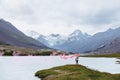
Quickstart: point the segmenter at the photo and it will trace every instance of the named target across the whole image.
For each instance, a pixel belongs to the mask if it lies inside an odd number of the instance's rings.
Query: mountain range
[[[114,39],[107,44],[101,48],[96,49],[95,52],[104,53],[119,53],[120,51],[120,37],[118,37]]]
[[[36,48],[40,49],[47,48],[49,47],[47,47],[43,44],[32,38],[27,36],[20,31],[13,25],[9,22],[6,21],[2,19],[0,19],[0,44],[3,45],[19,46],[21,47]]]
[[[111,28],[109,29],[104,32],[99,32],[93,35],[92,36],[86,33],[82,33],[80,30],[76,30],[67,36],[63,36],[59,34],[51,34],[47,36],[42,35],[38,33],[37,34],[36,33],[35,31],[29,31],[27,35],[32,37],[46,45],[52,48],[56,49],[63,50],[71,52],[79,52],[83,53],[92,52],[97,52],[108,53],[112,52],[117,53],[115,52],[120,52],[120,47],[119,42],[120,44],[119,40],[120,42],[120,28],[112,29]],[[37,35],[34,35],[32,36],[31,34],[36,34]]]
[[[115,53],[120,52],[120,28],[112,29],[111,28],[107,30],[104,32],[99,32],[93,35],[90,35],[86,33],[84,33],[77,29],[72,32],[68,36],[64,36],[59,34],[50,34],[46,36],[34,31],[27,31],[26,35],[22,32],[20,31],[13,25],[9,22],[6,21],[2,19],[0,19],[0,45],[7,45],[16,46],[32,48],[36,48],[41,49],[50,47],[51,48],[67,51],[72,52],[76,52],[85,53],[89,52],[106,53]]]

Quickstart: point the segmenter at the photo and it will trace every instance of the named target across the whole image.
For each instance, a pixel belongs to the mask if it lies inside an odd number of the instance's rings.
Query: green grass
[[[48,78],[50,79],[48,80],[120,80],[120,74],[113,74],[101,72],[89,69],[81,65],[66,65],[64,66],[54,67],[54,68],[43,70],[36,72],[35,75],[36,76],[43,79],[43,80],[48,77]],[[50,77],[48,76],[52,76],[50,75],[55,76],[51,78],[52,77],[49,78]],[[69,73],[67,74],[63,75],[65,74],[63,73]],[[55,77],[56,75],[58,77]],[[56,71],[57,70],[59,71]]]
[[[95,54],[82,56],[83,57],[120,57],[120,53],[113,53],[109,54]]]
[[[12,53],[13,52],[5,52],[3,56],[13,56]]]
[[[51,51],[40,51],[33,54],[35,56],[48,56],[53,52]]]
[[[4,55],[2,56],[14,56],[11,54],[13,53],[9,51],[19,51],[22,53],[18,56],[26,56],[30,54],[34,56],[47,56],[51,54],[52,52],[53,51],[55,50],[51,49],[41,49],[43,50],[39,49],[27,48],[23,47],[13,46],[4,45],[0,45],[0,49],[1,51],[5,49],[6,51]]]

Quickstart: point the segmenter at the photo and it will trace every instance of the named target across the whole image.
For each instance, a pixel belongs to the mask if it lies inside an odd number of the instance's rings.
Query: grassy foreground
[[[54,68],[43,70],[36,72],[35,75],[36,76],[42,79],[43,80],[120,80],[120,74],[113,74],[101,72],[89,69],[81,65],[66,65],[64,66],[54,67]]]
[[[19,52],[19,55],[17,56],[26,56],[30,55],[37,56],[48,56],[55,50],[51,49],[39,49],[29,48],[16,46],[4,45],[0,45],[0,52],[4,50],[4,54],[1,56],[14,56],[13,53],[14,52]]]

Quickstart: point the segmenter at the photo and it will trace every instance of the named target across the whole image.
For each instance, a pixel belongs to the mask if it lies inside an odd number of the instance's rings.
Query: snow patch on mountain
[[[39,41],[48,46],[54,48],[54,46],[62,45],[63,44],[67,42],[69,42],[83,40],[90,36],[91,35],[86,34],[88,33],[83,33],[79,30],[77,30],[79,29],[75,30],[70,34],[67,36],[62,35],[58,34],[52,34],[45,36],[40,34],[40,33],[30,30],[32,31],[28,30],[26,35],[30,36],[30,37],[34,38]]]
[[[32,30],[29,30],[25,31],[25,33],[26,35],[31,37],[35,39],[37,39],[41,34]]]
[[[65,36],[58,34],[51,34],[46,36],[42,35],[39,33],[31,30],[27,30],[26,33],[26,35],[31,37],[37,40],[50,47],[54,47],[53,46],[62,44],[67,40],[67,36]]]
[[[52,47],[53,46],[64,43],[67,39],[67,38],[68,37],[57,34],[52,34],[45,37],[45,38],[48,42],[50,47],[51,46]]]
[[[75,31],[68,36],[68,40],[72,41],[76,41],[77,39],[77,41],[86,39],[87,38],[91,36],[86,33],[81,32],[79,29],[75,29],[77,30],[73,30]]]

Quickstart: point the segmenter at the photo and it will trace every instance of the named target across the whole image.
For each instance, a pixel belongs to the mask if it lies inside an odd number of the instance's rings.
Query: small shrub
[[[3,56],[13,56],[12,52],[5,52]]]

